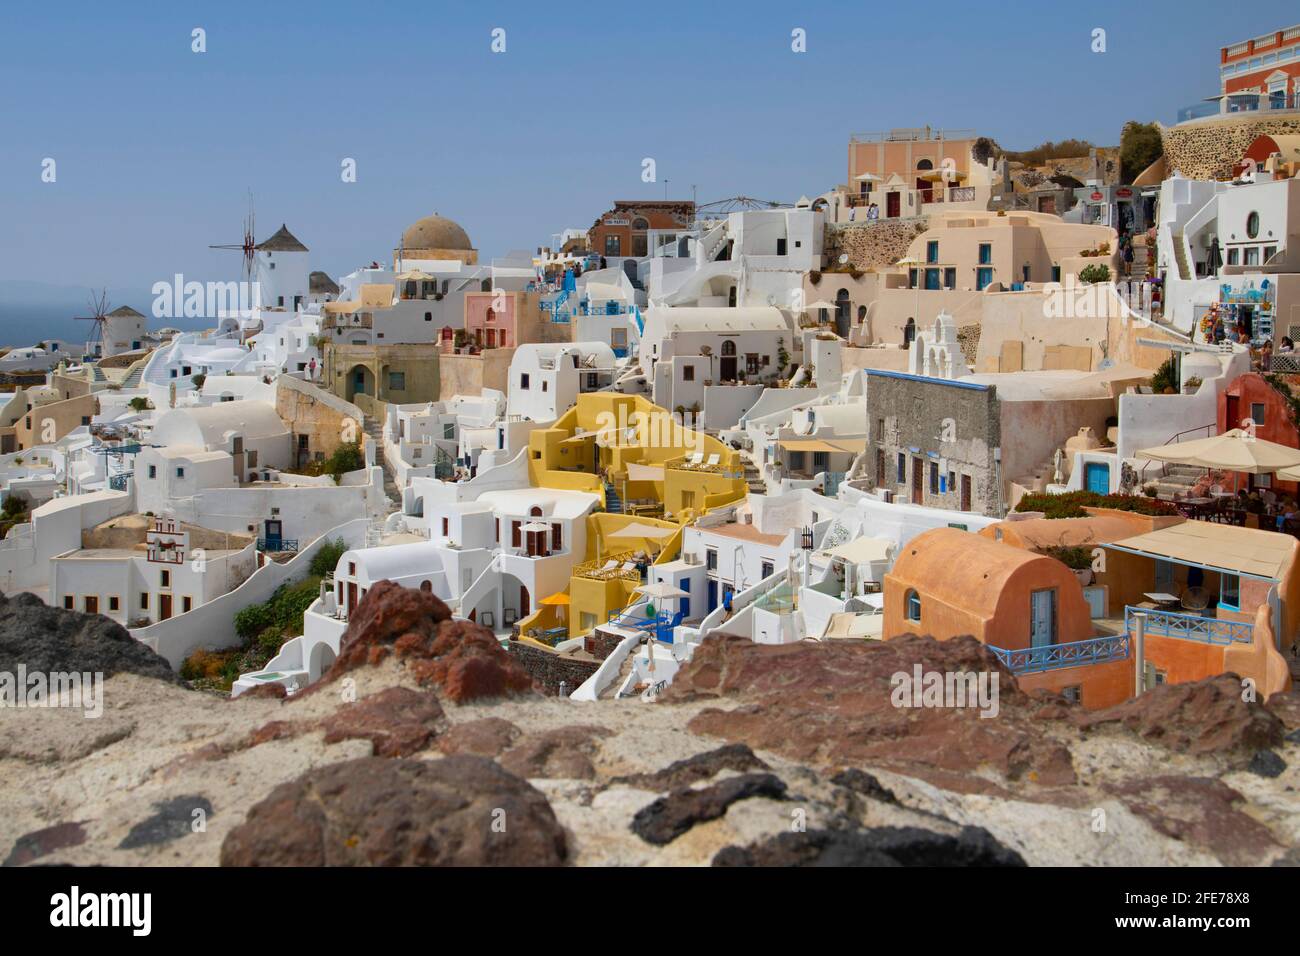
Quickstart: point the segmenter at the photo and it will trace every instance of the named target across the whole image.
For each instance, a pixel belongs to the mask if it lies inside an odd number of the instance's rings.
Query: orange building
[[[598,219],[588,233],[590,252],[607,257],[644,257],[649,255],[648,232],[652,230],[689,230],[693,224],[695,215],[695,203],[691,201],[653,200],[639,201],[616,201],[613,208]]]
[[[1253,680],[1260,700],[1291,687],[1286,655],[1300,629],[1300,574],[1296,573],[1297,540],[1288,535],[1170,517],[1150,517],[1097,509],[1087,518],[1010,520],[971,534],[953,529],[930,530],[909,542],[885,580],[884,637],[924,633],[941,640],[971,634],[994,650],[1024,688],[1064,693],[1089,708],[1109,707],[1137,693],[1139,673],[1143,687],[1191,681],[1230,672]],[[1062,546],[1088,548],[1097,569],[1077,574],[1060,561],[1036,550]]]

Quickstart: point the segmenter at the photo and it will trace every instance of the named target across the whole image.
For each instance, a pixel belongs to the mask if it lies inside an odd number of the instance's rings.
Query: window
[[[148,592],[142,592],[140,596],[139,604],[140,610],[148,610],[150,605],[150,597]]]
[[[688,365],[683,368],[683,381],[692,382],[695,380],[695,371],[694,366]]]
[[[747,361],[747,374],[758,374],[761,367],[758,353],[748,353],[746,357]]]
[[[1239,249],[1235,248],[1229,248],[1227,255],[1227,265],[1238,265],[1240,261]]]
[[[616,257],[621,256],[621,238],[616,235],[606,235],[605,240],[605,255],[609,257]]]
[[[155,465],[149,465],[148,470],[148,477],[151,479],[155,479],[157,475],[157,469]]]
[[[1238,575],[1220,574],[1220,605],[1232,610],[1240,610],[1240,581]]]
[[[906,594],[905,601],[905,611],[906,619],[915,622],[920,622],[921,618],[921,602],[918,593],[913,589],[909,589]]]
[[[926,254],[926,262],[931,264],[939,262],[939,243],[935,240],[927,241]]]
[[[549,390],[549,384],[548,380],[542,380],[542,386],[541,390],[546,394]]]
[[[1265,264],[1277,253],[1277,246],[1265,246],[1263,250],[1262,261]]]
[[[1254,246],[1244,248],[1244,260],[1243,265],[1252,266],[1259,264],[1259,248]]]
[[[562,525],[558,524],[552,524],[551,533],[551,546],[553,551],[559,551],[563,548]]]
[[[765,579],[771,576],[774,572],[774,564],[770,561],[761,561],[761,572],[760,579]]]
[[[182,597],[182,614],[192,610],[192,597],[187,595]]]
[[[74,597],[71,595],[66,595],[63,600],[64,601],[63,605],[65,609],[72,610],[74,609]]]
[[[897,474],[896,481],[901,484],[906,482],[906,455],[900,451],[897,456]]]
[[[706,570],[711,571],[717,571],[717,550],[712,548],[706,549]]]
[[[176,477],[179,479],[183,479],[185,476],[185,471],[183,467],[176,467]]]
[[[108,606],[110,611],[118,611],[120,607],[120,601],[118,596],[109,596],[108,601]]]
[[[1255,425],[1260,426],[1265,424],[1265,405],[1262,403],[1251,403],[1250,408],[1250,415],[1252,421]]]
[[[442,531],[441,532],[444,537],[447,537],[449,534],[449,518],[444,516],[441,520]]]
[[[939,494],[939,465],[935,462],[931,462],[929,469],[929,490],[931,494]]]
[[[925,290],[940,290],[940,269],[936,268],[927,268],[925,271]]]
[[[349,576],[356,576],[356,566],[354,562],[349,562],[348,567],[348,572]]]
[[[981,243],[978,247],[978,264],[983,265],[990,265],[992,262],[992,250],[991,243]]]
[[[526,390],[530,389],[530,375],[524,372],[520,377],[520,385],[521,389]]]
[[[170,571],[166,569],[162,569],[160,572],[160,586],[165,588],[170,586]]]
[[[820,473],[829,471],[829,452],[824,452],[818,451],[813,453],[813,469],[814,473]]]
[[[1058,284],[1061,280],[1061,269],[1059,265],[1053,265],[1051,268],[1051,281]]]
[[[405,391],[405,372],[389,372],[389,390],[394,391]]]
[[[1259,217],[1257,212],[1252,212],[1248,214],[1246,222],[1246,233],[1248,238],[1254,239],[1258,236],[1259,230]]]
[[[948,267],[943,270],[943,284],[945,289],[954,290],[956,285],[956,269],[952,267]]]

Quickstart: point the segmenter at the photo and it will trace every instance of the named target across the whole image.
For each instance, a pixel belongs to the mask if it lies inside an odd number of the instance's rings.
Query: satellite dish
[[[841,254],[839,257],[838,262],[842,265],[847,263],[849,258],[847,254]]]

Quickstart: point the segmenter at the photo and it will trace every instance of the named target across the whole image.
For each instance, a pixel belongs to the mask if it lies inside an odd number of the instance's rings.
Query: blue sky
[[[259,240],[284,223],[313,250],[313,266],[337,274],[388,255],[405,225],[433,209],[462,223],[484,257],[538,245],[564,226],[585,227],[615,199],[653,197],[690,198],[693,183],[702,202],[739,194],[784,201],[816,193],[844,179],[848,134],[899,126],[972,127],[1013,149],[1070,136],[1113,145],[1128,118],[1172,120],[1178,108],[1217,91],[1216,65],[1219,46],[1289,25],[1285,15],[1237,5],[1228,24],[1221,6],[1205,2],[1143,2],[948,4],[714,2],[577,4],[535,3],[189,3],[7,3],[0,10],[0,279],[142,290],[178,271],[199,280],[237,277],[237,255],[208,251],[208,243],[238,241],[249,188],[255,193]],[[339,164],[347,156],[358,163],[358,182],[342,183]],[[1092,28],[1107,29],[1107,53],[1089,51]],[[657,161],[659,183],[641,182],[641,159]],[[207,30],[207,53],[190,52],[192,28]],[[808,53],[792,54],[790,32],[806,29]],[[57,183],[40,182],[44,157],[57,160]],[[494,27],[506,29],[506,53],[489,51]],[[0,314],[0,339],[12,338],[13,310]]]

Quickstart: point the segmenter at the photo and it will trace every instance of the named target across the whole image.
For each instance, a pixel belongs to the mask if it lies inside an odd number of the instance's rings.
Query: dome
[[[419,220],[406,229],[402,238],[402,247],[411,249],[473,250],[469,236],[461,226],[452,220],[440,216],[435,213]]]

